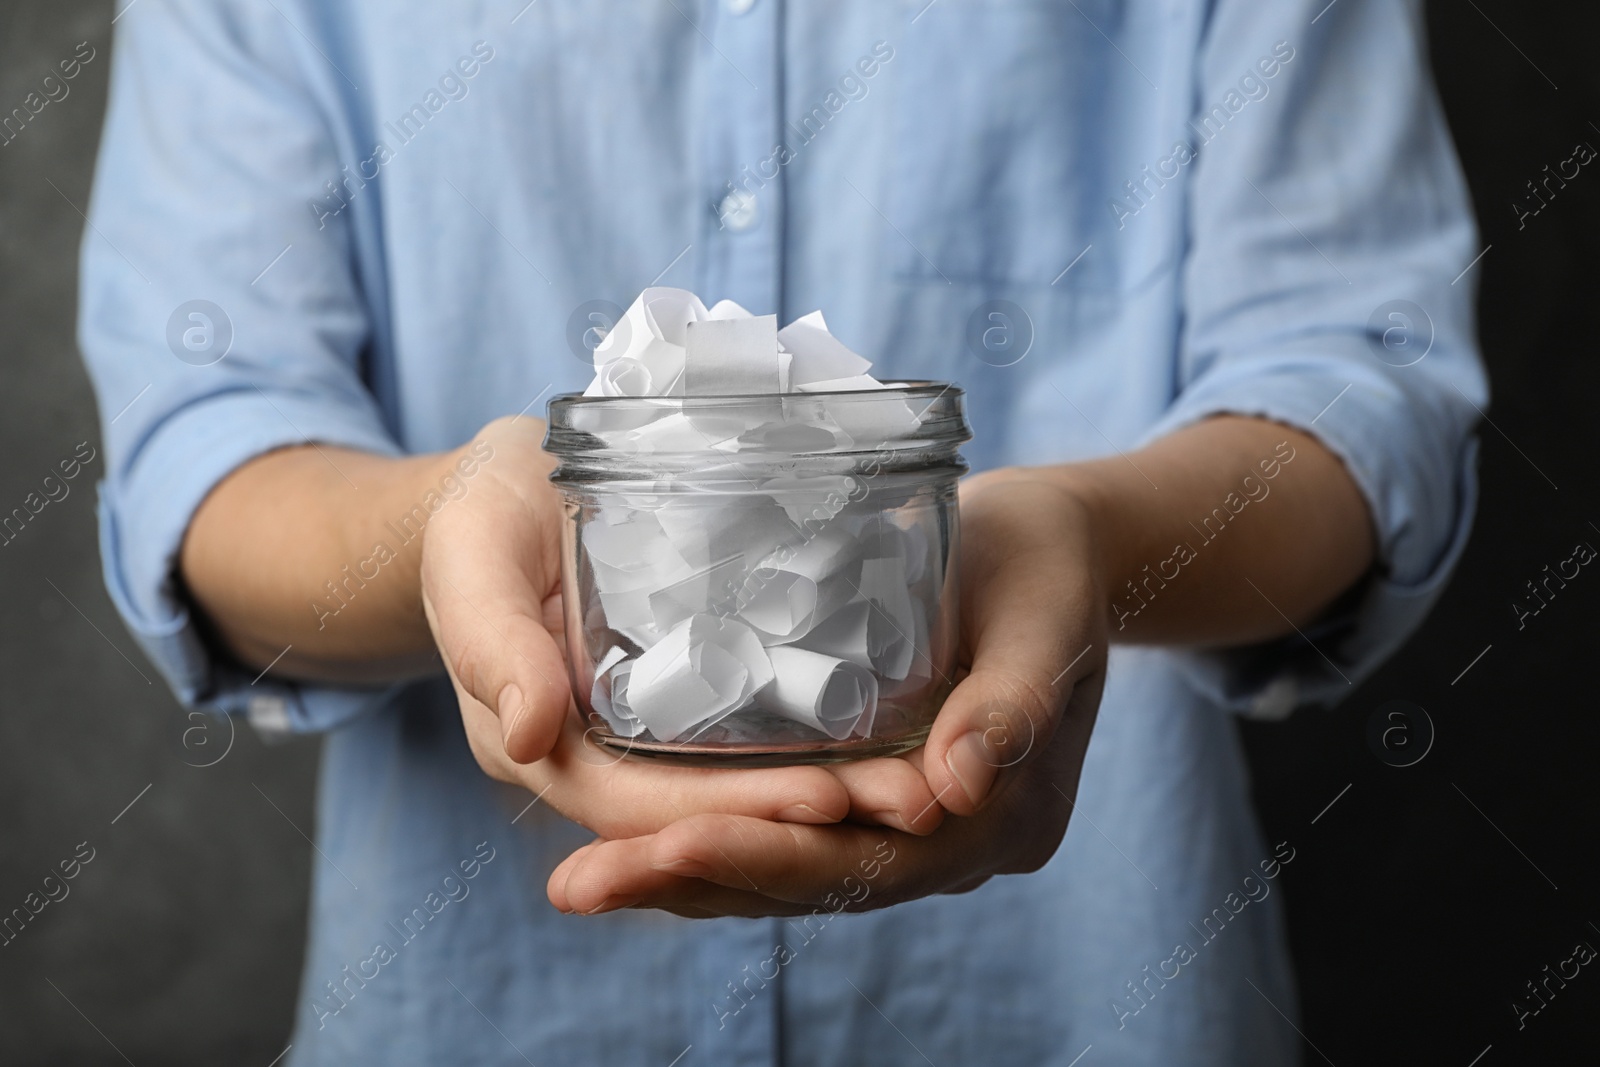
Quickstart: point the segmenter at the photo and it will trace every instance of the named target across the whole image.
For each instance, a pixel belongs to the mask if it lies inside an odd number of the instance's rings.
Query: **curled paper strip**
[[[777,340],[793,357],[790,379],[796,389],[804,391],[822,391],[818,383],[843,380],[866,379],[872,383],[865,388],[878,388],[879,384],[868,373],[872,363],[841,344],[829,331],[820,311],[814,311],[797,320],[777,333]]]
[[[745,574],[744,556],[735,556],[697,571],[649,595],[649,608],[654,626],[662,633],[695,614],[713,612],[720,614],[738,596]]]
[[[869,651],[869,619],[872,613],[872,606],[867,600],[854,600],[820,622],[806,637],[805,644],[810,649],[853,662],[869,669],[874,666]]]
[[[746,589],[753,587],[740,616],[761,634],[763,643],[770,645],[792,642],[800,638],[850,600],[855,591],[859,571],[858,544],[840,529],[825,529],[797,549],[783,544],[757,567]]]
[[[627,694],[630,710],[657,739],[670,742],[691,731],[707,727],[750,701],[756,693],[773,681],[773,670],[766,652],[751,629],[738,621],[700,613],[682,621],[636,660],[629,677]]]
[[[864,736],[869,734],[878,699],[878,681],[870,672],[855,663],[800,648],[783,646],[768,649],[775,679],[757,698],[761,707],[817,730],[837,741],[853,735]]]
[[[872,559],[861,562],[860,599],[853,600],[817,624],[801,642],[805,647],[867,667],[884,680],[898,682],[909,677],[915,658],[927,656],[926,622],[918,630],[918,611],[903,580],[904,566],[900,559]]]
[[[903,560],[899,556],[863,560],[860,591],[873,607],[868,619],[868,655],[874,669],[885,678],[897,681],[906,678],[917,653],[915,642],[916,625]]]
[[[633,664],[626,656],[625,649],[613,646],[596,666],[591,696],[591,707],[602,716],[617,735],[630,738],[635,737],[644,731],[645,725],[633,714],[627,698],[627,687]]]
[[[760,561],[781,545],[801,543],[805,536],[782,507],[769,497],[722,495],[715,497],[686,497],[663,506],[654,512],[655,520],[679,556],[696,568],[706,567],[739,554]]]

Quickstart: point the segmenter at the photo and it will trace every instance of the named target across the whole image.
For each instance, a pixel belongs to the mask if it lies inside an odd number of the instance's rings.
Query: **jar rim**
[[[911,380],[878,389],[783,393],[600,397],[565,394],[551,399],[545,450],[560,460],[557,482],[595,473],[694,471],[712,462],[811,460],[872,456],[899,469],[962,465],[956,450],[972,436],[965,415],[964,391],[953,383]]]
[[[670,406],[687,402],[754,401],[815,397],[820,398],[862,396],[884,398],[895,394],[916,398],[932,393],[936,398],[948,392],[964,396],[964,390],[954,383],[925,379],[910,379],[887,384],[875,389],[852,389],[770,393],[696,394],[633,396],[591,396],[578,393],[563,393],[552,397],[549,407],[603,405],[624,407],[634,402],[643,406]]]

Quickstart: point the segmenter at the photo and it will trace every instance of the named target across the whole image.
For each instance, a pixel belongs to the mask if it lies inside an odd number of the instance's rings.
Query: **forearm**
[[[239,468],[215,488],[193,517],[180,554],[181,574],[220,642],[248,666],[260,669],[277,660],[274,671],[311,680],[342,682],[376,681],[416,674],[434,668],[434,647],[422,609],[419,578],[422,540],[432,505],[440,508],[465,489],[480,458],[467,450],[396,459],[322,445],[309,445],[268,453]]]
[[[1188,427],[1127,456],[1045,469],[1045,476],[1069,485],[1089,503],[1105,579],[1112,641],[1219,646],[1245,644],[1281,636],[1313,620],[1369,570],[1375,555],[1374,533],[1367,505],[1343,464],[1313,437],[1274,422],[1255,418],[1219,417]]]

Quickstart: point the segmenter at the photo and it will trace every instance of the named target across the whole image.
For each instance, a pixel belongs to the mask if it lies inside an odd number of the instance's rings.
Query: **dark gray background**
[[[1476,533],[1457,579],[1421,635],[1338,710],[1303,712],[1286,724],[1245,726],[1258,803],[1273,839],[1291,839],[1299,854],[1284,876],[1303,991],[1308,1063],[1392,1063],[1494,1064],[1592,1059],[1600,1028],[1600,973],[1583,972],[1519,1032],[1510,1001],[1581,939],[1600,946],[1600,900],[1593,841],[1600,824],[1593,612],[1600,601],[1600,578],[1586,572],[1519,633],[1510,605],[1525,583],[1585,539],[1600,545],[1600,477],[1595,464],[1600,171],[1590,166],[1520,231],[1511,203],[1582,140],[1600,147],[1600,76],[1592,58],[1600,12],[1578,4],[1537,7],[1500,0],[1441,0],[1428,6],[1437,74],[1483,223],[1482,332],[1497,395],[1483,438],[1483,496]],[[12,1064],[269,1064],[286,1046],[303,940],[316,744],[307,740],[267,749],[249,733],[185,718],[120,626],[101,586],[92,512],[99,459],[0,553],[0,914],[11,910],[84,840],[97,851],[62,902],[49,905],[0,955],[0,1059]],[[0,9],[0,110],[9,111],[82,39],[98,50],[63,102],[51,104],[0,157],[0,513],[7,513],[83,440],[99,446],[92,397],[74,349],[75,265],[109,65],[110,3],[15,0]],[[1425,706],[1438,734],[1425,760],[1401,769],[1381,763],[1365,739],[1368,718],[1391,698]]]

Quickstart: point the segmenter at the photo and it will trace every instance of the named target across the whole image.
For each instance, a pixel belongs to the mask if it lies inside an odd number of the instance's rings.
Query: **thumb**
[[[973,815],[1001,793],[1023,766],[1048,747],[1070,699],[1073,708],[1086,707],[1092,722],[1106,655],[1106,639],[1094,632],[1092,611],[1085,600],[1039,582],[1037,569],[1021,568],[1029,573],[1023,581],[1003,574],[993,576],[982,599],[996,608],[985,612],[981,603],[969,617],[976,631],[967,638],[973,649],[970,671],[952,692],[936,718],[924,750],[924,772],[931,789],[946,809],[957,815]]]
[[[546,757],[556,741],[571,697],[563,658],[548,630],[525,606],[508,603],[509,597],[501,593],[479,604],[450,578],[441,578],[440,587],[424,590],[424,606],[449,673],[464,699],[472,699],[490,709],[499,718],[506,755],[517,763],[530,763]]]
[[[442,657],[462,700],[472,699],[498,716],[506,755],[516,763],[531,763],[547,756],[556,742],[569,707],[570,691],[564,657],[542,619],[541,596],[521,578],[521,568],[488,554],[473,557],[470,567],[425,568],[423,605]],[[490,580],[473,580],[475,573]]]

